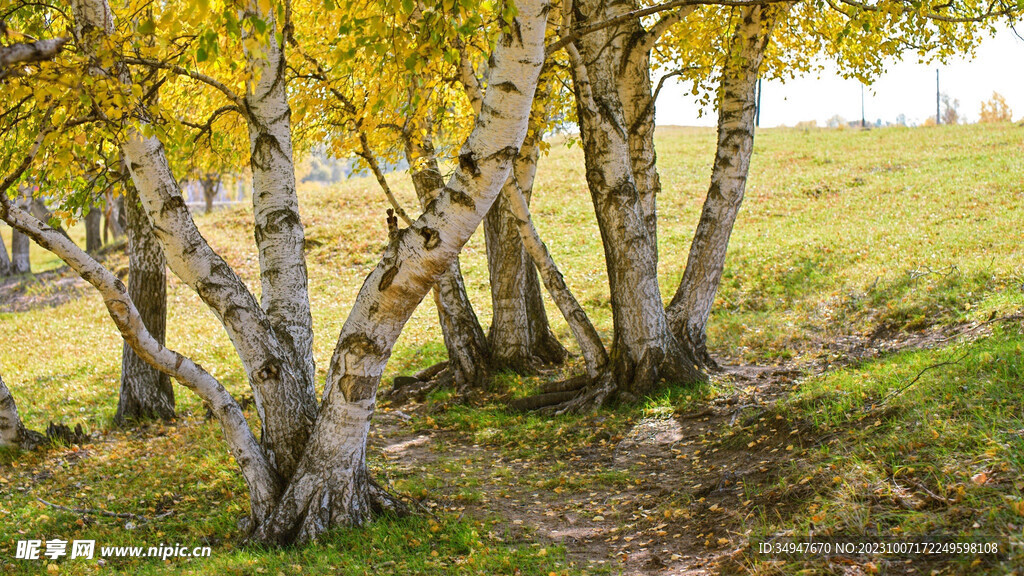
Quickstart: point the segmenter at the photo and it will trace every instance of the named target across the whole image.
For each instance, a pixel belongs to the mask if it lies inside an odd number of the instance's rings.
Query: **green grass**
[[[1024,378],[1024,335],[1018,325],[982,339],[944,349],[906,352],[811,379],[774,411],[800,430],[809,453],[787,469],[770,490],[800,509],[779,518],[769,509],[752,540],[763,541],[790,528],[793,541],[809,541],[813,529],[819,540],[841,542],[887,541],[999,543],[1001,555],[949,556],[956,572],[1004,574],[1008,567],[1024,565],[1024,531],[1020,528],[1024,517],[1024,416],[1020,383]],[[791,573],[822,560],[795,557],[783,572]],[[926,561],[921,557],[869,555],[862,560]],[[750,563],[756,566],[763,560],[751,552]]]
[[[708,334],[713,352],[732,361],[771,363],[814,356],[831,340],[846,334],[897,333],[985,318],[1022,309],[1024,129],[1013,125],[857,131],[767,129],[759,132],[745,203],[739,218]],[[105,545],[163,542],[214,546],[211,561],[137,561],[107,564],[119,572],[285,573],[348,573],[576,573],[587,570],[539,537],[488,538],[505,519],[475,520],[448,509],[438,512],[436,529],[424,518],[380,521],[367,530],[339,530],[314,546],[281,552],[239,548],[237,522],[247,507],[244,490],[215,424],[201,421],[204,409],[193,395],[178,387],[179,423],[113,432],[121,343],[98,296],[91,294],[53,308],[0,315],[0,366],[28,427],[43,429],[50,420],[82,424],[100,438],[86,447],[0,455],[0,565],[5,573],[34,573],[43,565],[7,564],[19,537],[95,538]],[[925,367],[958,352],[946,349],[903,353],[805,381],[779,411],[814,436],[834,435],[835,442],[805,449],[774,488],[793,504],[762,512],[758,533],[805,528],[823,509],[834,532],[862,535],[899,528],[905,536],[942,532],[965,538],[1021,538],[1012,504],[1022,487],[1003,480],[1021,473],[1020,335],[1008,326],[995,336],[960,347],[969,356],[952,368],[935,369],[876,413],[861,411]],[[437,459],[407,470],[373,456],[373,469],[407,495],[443,493],[459,505],[491,502],[484,483],[505,482],[509,490],[555,491],[620,490],[632,474],[619,468],[564,469],[560,459],[579,449],[610,450],[637,420],[698,409],[710,397],[728,390],[719,382],[705,389],[672,389],[637,406],[620,407],[593,415],[551,419],[505,412],[504,400],[533,392],[543,379],[500,373],[481,407],[451,405],[448,391],[437,392],[411,422],[414,430],[439,432]],[[356,292],[386,243],[385,199],[371,178],[326,188],[310,186],[301,189],[320,381]],[[579,148],[556,147],[541,161],[534,198],[538,230],[606,342],[610,341],[612,320],[601,243],[587,191]],[[666,301],[676,289],[706,190],[715,139],[712,129],[663,128],[658,131],[661,285]],[[249,394],[243,372],[227,337],[193,292],[173,278],[169,287],[168,345],[196,359],[237,395]],[[258,296],[259,286],[251,210],[244,207],[195,217],[202,231]],[[396,345],[385,379],[416,370],[446,357],[432,301],[425,298]],[[955,506],[908,511],[870,495],[892,483],[908,477],[945,497],[960,498]],[[485,247],[479,231],[461,255],[469,295],[484,326],[490,323]],[[35,500],[151,516],[173,509],[174,515],[126,531],[123,521],[99,516],[81,526],[76,515],[53,510]],[[478,458],[454,468],[445,451],[461,441],[538,465],[533,474]],[[576,349],[567,326],[548,300],[552,328],[568,348]],[[396,173],[391,182],[406,208],[416,205],[409,180]],[[97,564],[61,562],[61,573],[92,573]],[[53,258],[33,247],[36,269],[56,267]],[[997,483],[977,486],[969,478],[984,469]],[[789,494],[781,489],[795,482],[812,487]],[[569,371],[582,371],[577,358]]]

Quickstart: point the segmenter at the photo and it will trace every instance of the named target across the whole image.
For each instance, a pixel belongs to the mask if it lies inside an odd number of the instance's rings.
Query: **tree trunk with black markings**
[[[484,227],[493,314],[488,336],[492,352],[492,365],[497,369],[505,369],[521,373],[533,372],[544,365],[564,362],[567,352],[550,330],[536,269],[520,238],[517,221],[510,209],[507,198],[510,193],[504,192],[496,201],[484,221]],[[515,164],[536,163],[536,156],[524,148]],[[514,179],[510,178],[505,187],[517,186]],[[522,191],[528,202],[531,190],[526,189]]]
[[[486,383],[491,363],[491,349],[467,294],[458,255],[442,275],[432,292],[449,360],[447,367],[440,377],[451,377],[457,390],[464,391],[482,388]],[[405,134],[405,153],[410,166],[413,183],[421,209],[425,209],[444,187],[444,181],[437,163],[431,135],[432,125],[430,119],[411,119]]]
[[[628,64],[648,57],[630,52],[645,45],[638,19],[585,35],[569,46],[587,180],[604,246],[613,314],[614,336],[610,356],[609,371],[559,410],[590,410],[611,399],[637,399],[660,388],[666,382],[694,382],[706,379],[697,367],[692,352],[672,334],[662,301],[657,278],[656,215],[654,200],[658,185],[654,165],[653,144],[637,144],[635,132],[653,118],[653,102],[649,102],[649,69]],[[635,8],[635,2],[601,2],[586,0],[574,4],[574,25],[581,26],[621,15]],[[645,139],[653,135],[653,126],[639,130]],[[634,154],[639,150],[647,150],[638,159]],[[636,92],[648,91],[647,99]]]
[[[681,341],[688,342],[698,360],[706,369],[718,367],[707,351],[706,327],[723,271],[730,236],[743,199],[754,142],[756,107],[756,87],[761,65],[775,23],[787,13],[791,4],[777,6],[755,6],[742,8],[729,47],[720,85],[719,96],[718,142],[709,189],[690,249],[683,277],[667,310],[673,331]]]
[[[264,287],[265,312],[239,278],[202,237],[189,214],[158,137],[144,136],[145,126],[127,128],[122,150],[144,207],[172,270],[198,294],[224,325],[249,377],[263,433],[258,445],[237,403],[218,381],[191,360],[159,344],[145,326],[126,288],[115,276],[65,238],[23,211],[3,203],[0,217],[58,255],[101,293],[110,315],[133,351],[209,401],[249,488],[251,507],[250,539],[263,544],[282,545],[312,541],[334,526],[363,524],[381,510],[399,510],[403,505],[371,481],[366,466],[366,441],[381,376],[398,336],[422,299],[449,267],[489,210],[507,178],[526,133],[527,121],[543,58],[547,3],[543,0],[520,0],[509,32],[499,38],[491,59],[490,88],[471,134],[458,155],[459,165],[449,182],[410,227],[395,231],[377,267],[366,278],[338,337],[319,406],[304,370],[313,366],[301,352],[308,305],[298,212],[290,208],[294,177],[282,173],[290,167],[286,99],[259,97],[278,89],[273,85],[248,91],[246,113],[260,120],[252,131],[254,170],[264,171],[266,187],[257,186],[261,199],[254,199]],[[106,0],[72,0],[76,38],[85,51],[90,52],[90,39],[113,33],[113,18]],[[284,61],[273,15],[257,14],[271,28],[265,39],[273,45],[249,56],[251,67],[272,63],[258,76],[274,85],[284,80]],[[252,112],[261,103],[277,102],[274,115]]]
[[[166,291],[166,259],[134,190],[123,204],[127,210],[127,244],[129,256],[129,272],[128,295],[135,302],[144,325],[159,345],[163,346],[165,341],[167,304]],[[156,419],[169,420],[175,418],[175,400],[170,378],[144,361],[125,343],[123,347],[121,381],[118,406],[115,416],[115,422],[122,425],[132,420]]]

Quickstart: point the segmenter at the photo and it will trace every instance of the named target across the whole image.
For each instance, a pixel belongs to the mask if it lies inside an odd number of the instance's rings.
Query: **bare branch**
[[[1020,14],[1024,9],[1008,7],[996,10],[994,1],[985,12],[976,15],[968,16],[949,16],[932,12],[926,12],[922,15],[928,19],[938,21],[952,23],[962,23],[981,22],[990,18],[1004,16],[1015,16]],[[880,10],[879,6],[871,5],[855,0],[838,0],[842,3],[864,11],[875,12]],[[918,10],[905,0],[901,0],[907,5],[904,11],[909,12],[915,12]],[[948,7],[948,4],[943,7]]]
[[[395,197],[377,160],[371,149],[365,132],[360,129],[359,133],[359,137],[361,145],[361,151],[356,153],[366,161],[396,213],[405,221],[408,226],[413,226],[413,221],[402,207]]]

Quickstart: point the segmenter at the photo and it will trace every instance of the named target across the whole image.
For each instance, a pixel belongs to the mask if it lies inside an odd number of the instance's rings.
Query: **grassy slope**
[[[739,361],[765,362],[819,354],[821,345],[841,334],[914,329],[975,319],[1021,308],[1021,202],[1024,190],[1024,132],[1017,126],[971,126],[919,130],[831,131],[763,130],[759,135],[747,200],[737,226],[709,339],[719,355]],[[508,558],[526,574],[562,570],[557,551],[539,557],[537,550],[470,536],[488,527],[452,516],[435,526],[418,521],[381,524],[366,536],[344,531],[329,543],[311,550],[280,553],[229,552],[237,537],[234,520],[246,506],[243,489],[214,426],[201,420],[201,405],[184,390],[179,395],[180,411],[197,415],[172,426],[125,432],[107,432],[115,406],[120,344],[97,296],[51,309],[0,315],[0,364],[28,425],[42,429],[49,420],[81,422],[104,437],[83,457],[63,451],[0,456],[0,533],[99,539],[103,544],[213,541],[217,570],[246,574],[250,562],[270,563],[270,573],[305,564],[306,572],[387,562],[394,571],[442,573],[458,561],[485,572],[510,572]],[[850,395],[878,395],[948,352],[924,352],[901,355],[805,382],[786,409],[806,426],[858,429],[838,447],[807,452],[791,472],[796,477],[842,457],[879,465],[878,454],[896,453],[905,428],[931,435],[924,415],[949,423],[914,456],[930,465],[914,469],[929,487],[962,485],[982,508],[998,515],[998,535],[1013,533],[1001,497],[1019,498],[1019,485],[976,486],[960,477],[975,473],[993,443],[1019,450],[1021,393],[1006,359],[1019,349],[1020,335],[1009,332],[971,345],[969,359],[952,371],[926,377],[901,397],[881,427],[865,428],[843,420]],[[304,190],[301,206],[307,230],[318,365],[322,372],[356,291],[385,242],[385,203],[373,180],[357,179],[330,190]],[[535,203],[538,226],[573,289],[606,338],[612,325],[600,241],[585,185],[579,148],[556,147],[540,166]],[[677,284],[706,187],[715,136],[710,129],[659,129],[662,288],[667,299]],[[172,280],[168,344],[195,358],[236,392],[244,394],[244,377],[223,332],[191,291]],[[495,404],[480,410],[458,409],[439,417],[441,424],[468,431],[500,429],[499,438],[482,438],[522,457],[541,457],[528,447],[560,442],[567,448],[592,440],[578,431],[591,420],[549,422],[504,414]],[[197,218],[202,230],[255,292],[258,288],[256,252],[251,245],[251,211],[240,209]],[[427,298],[401,337],[388,374],[404,373],[443,358],[444,351],[431,302]],[[77,527],[74,516],[47,509],[33,498],[151,515],[173,507],[175,516],[128,531],[109,519]],[[485,327],[490,319],[482,233],[477,233],[461,256],[470,296]],[[842,468],[839,483],[859,495],[858,483],[904,466],[889,457],[884,471]],[[866,518],[855,498],[838,499],[827,518]],[[763,521],[762,532],[807,524],[811,513]],[[501,376],[497,388],[524,394],[537,380]],[[1008,457],[991,465],[1004,478],[1022,472],[1020,460]],[[834,498],[830,471],[820,490],[800,497],[825,501]],[[940,520],[956,531],[972,525],[961,516],[942,513]],[[395,175],[396,187],[407,206],[414,205],[409,182]],[[13,556],[14,536],[0,539],[0,563]],[[124,561],[122,569],[158,570],[161,562]],[[549,305],[556,333],[570,345],[568,329]],[[610,413],[612,422],[626,422],[640,413],[633,408]],[[969,379],[974,396],[956,395],[956,378]],[[69,563],[61,569],[87,573],[96,565]],[[930,524],[906,514],[907,522],[923,531]],[[1007,410],[984,410],[995,399],[1006,403]],[[942,398],[946,392],[971,405],[970,409]],[[984,440],[963,440],[971,431],[984,431]],[[409,480],[398,488],[415,489],[423,481]],[[437,559],[413,554],[440,549]]]

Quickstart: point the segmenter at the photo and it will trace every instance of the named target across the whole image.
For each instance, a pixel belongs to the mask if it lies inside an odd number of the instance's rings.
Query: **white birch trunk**
[[[259,253],[262,290],[262,305],[279,341],[289,354],[307,392],[313,393],[315,374],[312,321],[308,294],[307,273],[304,250],[304,230],[299,213],[296,186],[285,70],[284,37],[279,41],[274,31],[280,32],[273,14],[262,14],[254,1],[248,9],[266,22],[269,28],[262,54],[247,54],[249,70],[259,79],[247,87],[244,104],[250,139],[250,162],[253,178],[254,233]]]
[[[706,327],[723,271],[729,239],[743,199],[754,141],[756,108],[756,84],[766,48],[776,21],[785,16],[791,5],[784,4],[779,6],[755,6],[742,8],[730,43],[719,92],[718,144],[708,193],[689,253],[683,277],[667,310],[673,330],[678,338],[689,343],[697,357],[706,367],[713,367],[717,365],[707,352]]]
[[[13,397],[0,374],[0,447],[11,447],[30,450],[46,442],[46,437],[41,434],[27,429],[23,424],[18,413],[17,407]]]
[[[517,36],[502,36],[492,57],[491,82],[473,130],[459,156],[459,167],[446,187],[410,228],[397,232],[375,270],[367,277],[341,332],[330,366],[322,409],[300,466],[274,513],[260,525],[254,537],[265,542],[307,541],[335,524],[357,524],[367,520],[375,505],[387,504],[367,477],[364,457],[366,435],[375,404],[376,389],[394,343],[415,308],[454,259],[479,224],[497,196],[511,169],[511,164],[525,136],[530,108],[544,54],[544,37],[547,3],[542,0],[523,0],[517,3],[518,13],[514,26]]]
[[[66,237],[21,209],[4,202],[0,207],[0,216],[5,222],[29,236],[42,247],[54,253],[97,289],[103,298],[109,314],[125,340],[140,357],[192,390],[210,405],[221,426],[230,449],[248,485],[253,514],[263,516],[277,496],[281,482],[248,425],[238,404],[216,379],[193,361],[161,345],[148,331],[124,284],[112,273],[97,262]]]
[[[491,349],[466,292],[458,255],[439,278],[433,293],[449,361],[448,372],[458,390],[463,391],[483,387],[488,376],[491,360]],[[431,135],[432,121],[429,117],[423,120],[411,119],[404,133],[406,159],[410,164],[414,186],[422,211],[434,200],[444,187],[444,181],[437,163]]]
[[[567,47],[570,54],[587,178],[604,246],[613,309],[614,339],[611,354],[611,384],[603,390],[588,390],[586,401],[573,409],[590,409],[613,395],[629,398],[637,398],[653,390],[663,381],[692,382],[704,379],[690,353],[676,339],[670,329],[658,286],[656,238],[651,232],[648,208],[637,185],[629,138],[629,128],[619,92],[621,81],[619,64],[625,55],[617,48],[618,28],[608,28],[585,36]],[[603,3],[590,0],[576,3],[573,17],[578,25],[604,18]]]
[[[199,232],[189,213],[177,181],[171,172],[163,146],[156,137],[143,135],[140,129],[128,128],[122,152],[144,207],[172,271],[185,283],[193,288],[223,324],[241,360],[250,382],[262,426],[261,440],[271,464],[282,477],[288,478],[294,470],[316,416],[317,404],[312,382],[305,377],[301,366],[293,365],[294,353],[281,344],[267,315],[231,268],[209,245]],[[75,35],[88,50],[97,40],[113,32],[113,18],[107,0],[72,0],[72,7],[75,18]],[[121,82],[130,82],[127,70],[114,64]]]

